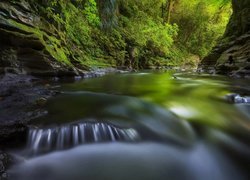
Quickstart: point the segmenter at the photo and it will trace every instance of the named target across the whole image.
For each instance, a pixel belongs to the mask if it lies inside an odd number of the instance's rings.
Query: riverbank
[[[50,83],[60,80],[58,77],[53,77],[45,79],[41,76],[40,78],[28,75],[24,75],[7,73],[0,75],[0,142],[0,179],[2,180],[8,179],[8,176],[6,172],[7,168],[12,164],[12,159],[10,155],[5,152],[8,148],[15,147],[23,146],[23,144],[26,140],[28,124],[34,119],[48,114],[44,107],[48,99],[54,96],[60,92],[53,90],[53,85]],[[62,78],[75,80],[80,79],[97,77],[102,76],[109,73],[119,73],[124,72],[111,68],[105,69],[98,69],[84,73],[78,76],[59,77]]]
[[[8,175],[6,173],[7,168],[12,164],[11,156],[5,152],[7,148],[20,146],[24,141],[26,137],[27,123],[33,119],[40,116],[41,116],[47,113],[42,107],[42,102],[45,102],[49,97],[53,96],[53,92],[49,90],[44,81],[40,79],[31,76],[25,75],[10,74],[6,74],[0,76],[0,127],[0,179],[7,179]]]
[[[56,77],[52,77],[49,79],[45,79],[42,77],[38,78],[33,76],[26,75],[10,74],[0,75],[0,87],[1,85],[0,94],[0,138],[0,148],[1,146],[1,142],[8,138],[13,136],[20,131],[24,133],[26,124],[33,119],[46,114],[46,112],[43,108],[43,106],[49,98],[59,93],[53,90],[53,86],[50,84],[54,82],[60,80],[60,78]],[[76,80],[81,79],[98,77],[102,76],[106,74],[115,73],[121,73],[126,72],[112,68],[107,68],[105,69],[98,69],[84,73],[78,76],[61,77],[61,79],[68,79]]]
[[[3,141],[6,146],[6,142],[4,142],[7,139],[14,136],[20,137],[19,132],[25,131],[25,124],[32,119],[47,113],[42,110],[42,105],[47,99],[53,95],[53,92],[48,89],[46,82],[32,76],[25,75],[9,74],[4,74],[0,79],[0,87],[1,85],[0,94],[0,134],[1,138],[0,139],[0,143]]]
[[[211,76],[204,74],[199,75],[190,73],[175,73],[171,71],[165,72],[144,72],[108,75],[95,79],[63,81],[59,79],[55,84],[59,85],[57,90],[63,92],[47,102],[45,107],[49,113],[45,116],[31,122],[32,127],[29,127],[29,135],[26,140],[27,146],[20,149],[13,148],[15,154],[25,158],[30,155],[25,162],[16,163],[8,171],[13,179],[31,180],[38,179],[62,179],[67,176],[67,179],[100,179],[103,175],[92,178],[85,172],[93,172],[94,176],[99,169],[100,162],[104,162],[106,165],[102,172],[107,173],[106,177],[112,177],[114,170],[113,162],[122,169],[115,169],[115,172],[120,172],[117,178],[131,174],[131,170],[127,168],[124,161],[116,157],[125,157],[125,162],[139,164],[134,169],[136,173],[145,171],[143,164],[137,159],[139,153],[144,162],[149,158],[149,164],[153,162],[151,158],[155,159],[155,153],[143,155],[145,147],[140,148],[143,143],[147,144],[152,142],[161,146],[160,150],[173,149],[173,154],[166,152],[160,159],[169,163],[174,169],[169,169],[161,164],[162,161],[155,160],[155,169],[152,173],[157,172],[162,167],[166,173],[183,172],[182,167],[193,167],[197,163],[197,171],[184,171],[192,173],[192,177],[196,177],[201,173],[200,163],[187,161],[194,158],[194,153],[197,158],[206,157],[211,160],[220,160],[215,162],[222,176],[214,179],[227,179],[233,177],[232,179],[240,179],[248,175],[247,166],[249,162],[249,136],[247,108],[242,103],[248,101],[249,90],[245,93],[232,89],[239,88],[239,84],[232,84],[231,79],[223,76]],[[128,143],[123,141],[115,143],[109,143],[110,139],[118,137],[116,130],[121,133],[123,128],[137,132],[140,138],[138,142]],[[232,171],[226,165],[239,172],[239,175],[232,176],[227,173]],[[51,171],[45,176],[40,176],[44,171],[43,167],[50,167]],[[203,171],[210,172],[213,165],[206,164]],[[124,154],[120,154],[119,143],[127,150]],[[73,165],[82,166],[83,171],[77,172]],[[150,179],[166,179],[165,174],[161,177],[154,176]],[[239,93],[239,95],[233,94],[227,98],[223,98],[229,93]],[[88,157],[93,165],[90,171],[89,168]],[[112,151],[108,149],[109,144],[114,144]],[[245,88],[249,84],[245,81],[241,85]],[[64,156],[68,159],[67,164],[63,163]],[[91,147],[90,154],[83,152]],[[175,153],[180,151],[187,153],[180,155]],[[215,178],[213,177],[205,176],[203,172],[201,177]],[[98,140],[99,138],[108,140],[104,142]],[[204,144],[200,150],[200,141]],[[40,152],[49,154],[40,156]],[[130,152],[127,147],[134,147]],[[197,154],[196,147],[198,147],[200,154]],[[127,162],[127,157],[134,157]],[[111,124],[111,130],[106,125]],[[170,157],[179,157],[171,160]],[[77,154],[77,148],[81,153]],[[54,159],[60,154],[60,158]],[[57,162],[55,166],[52,162]],[[86,168],[83,163],[87,163]],[[181,161],[186,162],[182,165]]]

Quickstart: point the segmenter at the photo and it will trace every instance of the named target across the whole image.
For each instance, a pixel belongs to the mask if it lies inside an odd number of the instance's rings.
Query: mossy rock
[[[17,56],[14,60],[11,56],[7,57],[2,54],[2,60],[4,57],[4,62],[2,61],[0,62],[0,66],[5,67],[13,67],[13,64],[19,64],[17,68],[20,68],[25,72],[29,74],[50,74],[55,75],[59,72],[65,71],[65,74],[77,74],[77,72],[72,73],[68,73],[73,66],[68,58],[70,54],[70,50],[67,49],[67,47],[62,45],[62,41],[65,45],[65,40],[58,34],[56,28],[51,25],[38,15],[31,7],[27,1],[4,1],[0,3],[0,52],[9,51],[10,47],[15,51]]]

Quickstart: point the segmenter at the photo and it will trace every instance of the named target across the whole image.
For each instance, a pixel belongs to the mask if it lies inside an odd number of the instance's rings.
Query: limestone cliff
[[[204,58],[200,65],[203,69],[207,71],[215,69],[217,73],[224,74],[228,74],[240,77],[245,77],[250,75],[250,12],[250,0],[232,0],[233,13],[228,24],[226,31],[223,38],[220,42],[207,57]]]

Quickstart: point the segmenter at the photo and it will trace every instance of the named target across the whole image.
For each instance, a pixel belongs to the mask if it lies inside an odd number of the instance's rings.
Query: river
[[[178,73],[170,71],[163,71],[159,72],[151,72],[112,74],[97,78],[62,82],[58,83],[57,91],[63,92],[48,101],[46,107],[47,115],[34,120],[30,126],[26,148],[15,150],[13,154],[23,160],[9,170],[11,179],[16,180],[121,180],[164,180],[168,179],[175,180],[235,180],[248,179],[250,166],[250,103],[248,102],[250,94],[250,85],[248,79],[232,79],[222,76],[191,73]]]

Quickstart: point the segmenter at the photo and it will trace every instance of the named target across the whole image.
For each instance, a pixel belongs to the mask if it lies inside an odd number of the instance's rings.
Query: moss
[[[172,12],[172,21],[178,24],[165,24],[159,12],[162,6],[162,2],[144,1],[129,1],[117,3],[104,2],[95,0],[80,0],[74,1],[56,0],[46,1],[24,0],[25,4],[23,4],[18,1],[11,0],[2,2],[1,1],[0,5],[4,11],[1,10],[0,20],[4,19],[7,27],[13,28],[10,32],[25,38],[33,38],[40,42],[44,48],[43,50],[46,55],[50,54],[52,58],[68,66],[89,67],[125,66],[136,69],[140,68],[160,66],[176,66],[188,64],[192,65],[198,63],[188,57],[193,54],[197,53],[203,56],[212,46],[215,39],[216,32],[220,32],[222,28],[218,24],[219,20],[227,11],[220,13],[213,19],[218,19],[216,26],[208,19],[204,19],[205,24],[200,22],[201,18],[212,17],[213,13],[217,12],[217,6],[213,5],[205,6],[208,8],[198,8],[202,11],[197,15],[196,10],[199,4],[208,5],[202,0],[189,2],[185,0],[177,3],[175,8],[178,13]],[[197,26],[196,30],[186,27],[186,23],[193,27]],[[186,34],[189,39],[186,42]],[[197,43],[202,43],[201,46]]]
[[[41,31],[39,27],[34,28],[23,24],[15,21],[15,20],[10,19],[8,22],[13,26],[27,32],[32,33],[31,35],[28,35],[29,36],[37,37],[44,46],[47,51],[49,52],[52,57],[60,62],[64,63],[68,65],[72,65],[71,64],[67,56],[69,53],[69,52],[66,48],[62,48],[61,45],[61,40],[58,40],[56,37],[48,35],[46,32],[42,31]],[[22,36],[27,36],[27,35],[20,35]],[[19,35],[21,34],[14,32]]]
[[[81,65],[89,67],[96,67],[100,68],[109,67],[114,67],[116,66],[116,62],[113,58],[109,56],[110,57],[104,57],[96,58],[91,55],[85,54],[81,54],[80,59],[80,61],[79,61]]]

